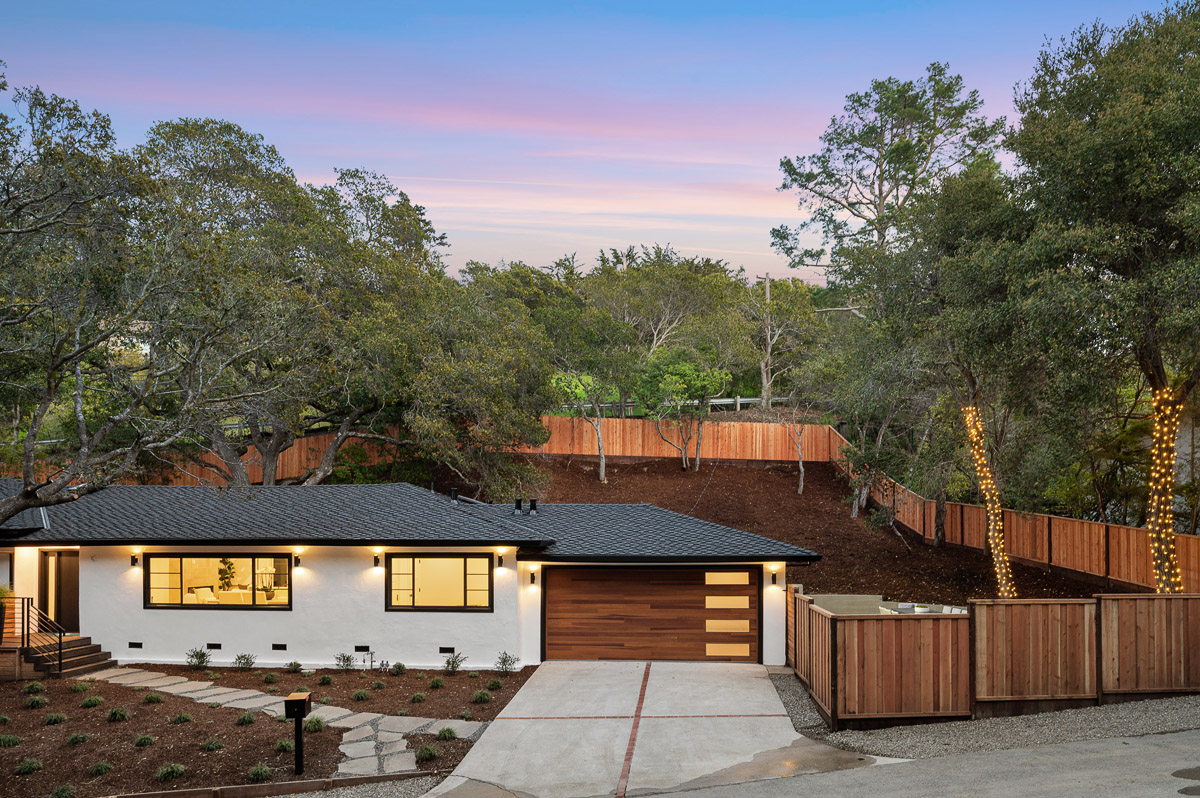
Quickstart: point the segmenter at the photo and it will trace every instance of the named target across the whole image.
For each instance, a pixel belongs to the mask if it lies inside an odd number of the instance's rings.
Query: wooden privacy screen
[[[789,588],[790,663],[832,728],[912,722],[956,716],[971,717],[1026,713],[1135,697],[1153,697],[1200,691],[1200,595],[1103,595],[1088,599],[1048,600],[971,600],[968,615],[833,615],[793,587]]]

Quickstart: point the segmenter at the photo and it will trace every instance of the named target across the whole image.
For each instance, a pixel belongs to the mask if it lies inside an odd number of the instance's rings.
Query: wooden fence
[[[835,614],[791,586],[788,604],[788,663],[808,690],[831,728],[866,727],[942,719],[1019,714],[1123,700],[1200,692],[1200,595],[1099,595],[1091,599],[1043,600],[971,600],[967,615],[911,615]]]
[[[1145,529],[1039,514],[1027,514],[1004,510],[1005,548],[1013,560],[1049,570],[1053,568],[1099,580],[1103,585],[1154,588],[1148,535]],[[794,462],[797,451],[786,426],[770,422],[704,422],[700,455],[704,460]],[[665,458],[677,456],[677,451],[660,437],[651,420],[605,418],[600,421],[607,455],[618,458]],[[935,539],[935,504],[884,475],[875,480],[870,493],[872,501],[893,511],[898,522],[930,543]],[[544,445],[518,451],[559,456],[595,456],[598,452],[594,430],[585,418],[556,416],[542,418],[550,436]],[[986,550],[986,510],[981,506],[948,502],[945,507],[944,529],[946,542],[979,550]],[[849,471],[845,453],[852,445],[833,428],[825,425],[804,425],[802,448],[805,462],[830,462],[845,473]],[[280,479],[296,478],[318,464],[333,435],[329,433],[302,438],[281,454],[277,474]],[[204,455],[200,464],[169,466],[143,478],[150,483],[180,485],[223,484],[218,471],[203,464],[218,462],[210,455]],[[1200,592],[1200,536],[1175,534],[1177,556],[1182,568],[1185,592]],[[387,448],[372,441],[360,441],[367,465],[388,462]],[[252,483],[262,480],[257,452],[250,450],[243,457]],[[669,424],[661,426],[665,435],[679,444],[679,436]]]

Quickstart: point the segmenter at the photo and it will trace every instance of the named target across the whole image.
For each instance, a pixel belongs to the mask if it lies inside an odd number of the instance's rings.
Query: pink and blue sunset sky
[[[1012,116],[1013,85],[1028,77],[1042,43],[1098,18],[1113,25],[1154,7],[1132,2],[1044,2],[670,3],[542,4],[359,2],[46,2],[7,9],[0,27],[0,51],[12,86],[35,84],[110,114],[123,146],[136,145],[155,121],[183,116],[229,118],[276,145],[302,181],[330,182],[335,167],[364,167],[389,175],[450,239],[446,260],[453,270],[469,260],[520,260],[540,266],[573,251],[587,264],[601,248],[668,242],[682,253],[717,256],[756,274],[794,274],[769,247],[769,228],[799,219],[794,196],[778,192],[780,157],[815,152],[820,134],[848,93],[863,90],[874,77],[918,78],[930,61],[945,61],[983,96],[988,116]]]

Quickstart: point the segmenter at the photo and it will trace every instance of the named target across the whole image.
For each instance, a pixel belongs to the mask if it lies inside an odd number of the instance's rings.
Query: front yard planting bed
[[[418,767],[424,770],[444,776],[450,774],[466,755],[474,743],[465,739],[443,740],[438,740],[435,728],[434,733],[405,735],[410,749],[416,752],[427,746],[432,747],[437,753],[436,758],[422,762],[418,762]]]
[[[321,669],[292,674],[281,668],[256,668],[244,672],[227,666],[196,670],[184,665],[136,664],[129,666],[197,680],[213,680],[215,686],[250,689],[266,692],[271,687],[277,688],[274,694],[282,698],[299,688],[311,690],[314,709],[323,703],[353,711],[445,719],[456,719],[469,711],[471,721],[491,721],[536,669],[531,666],[506,675],[490,670],[471,670],[464,668],[454,675],[446,675],[439,669],[411,669],[400,675],[377,671]],[[486,703],[473,703],[473,696],[484,689],[492,699]],[[493,679],[502,682],[499,689],[487,690],[487,686]],[[439,689],[432,686],[434,679],[441,679],[442,685]],[[417,694],[423,695],[424,701],[413,702],[412,697]],[[329,677],[331,684],[321,685],[322,677]]]
[[[273,782],[293,780],[293,754],[275,752],[276,741],[292,738],[292,723],[281,723],[260,712],[252,725],[238,726],[234,721],[244,710],[217,708],[161,692],[161,703],[144,703],[145,696],[152,692],[96,680],[87,692],[72,692],[76,680],[42,680],[45,707],[27,708],[26,682],[0,682],[0,715],[9,719],[0,725],[0,735],[11,735],[21,740],[16,745],[0,748],[0,792],[7,798],[45,798],[61,786],[72,785],[75,798],[93,798],[112,794],[249,784],[249,770],[260,762],[268,766]],[[305,736],[305,779],[332,776],[340,760],[341,731],[331,729]],[[160,770],[171,764],[183,765],[182,774],[164,781],[155,780]],[[15,775],[18,768],[25,760],[36,760],[42,767],[27,775]],[[104,761],[112,767],[104,775],[92,775],[93,766]],[[124,710],[128,720],[109,722],[111,710]],[[63,722],[45,725],[49,714],[65,715]],[[207,751],[201,749],[208,740],[217,740],[222,747]],[[81,704],[98,695],[104,702],[85,708]],[[134,744],[142,736],[153,738],[151,744]],[[182,714],[192,717],[189,722],[171,722]]]

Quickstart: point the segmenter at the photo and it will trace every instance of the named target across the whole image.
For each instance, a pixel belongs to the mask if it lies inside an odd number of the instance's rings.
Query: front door
[[[41,554],[39,581],[39,606],[45,614],[69,632],[79,632],[79,562],[78,551],[65,551],[43,550]]]

